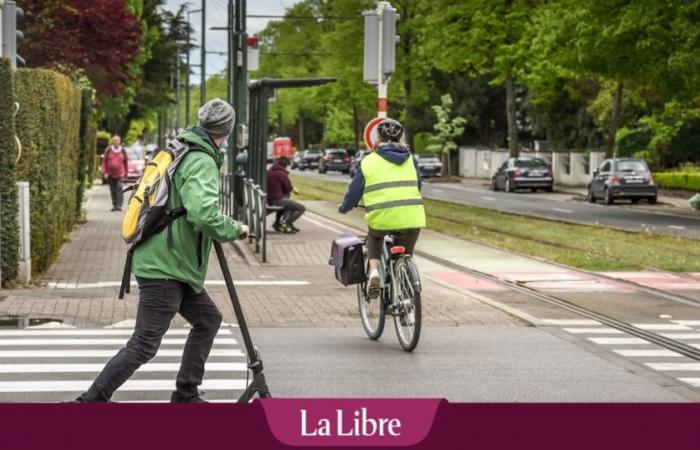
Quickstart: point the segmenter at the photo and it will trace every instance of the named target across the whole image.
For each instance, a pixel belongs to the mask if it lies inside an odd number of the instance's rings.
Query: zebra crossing
[[[133,328],[102,328],[96,329],[46,328],[0,329],[0,402],[58,402],[72,400],[86,390],[107,362],[126,342],[133,332]],[[175,381],[189,328],[171,328],[164,337],[159,350],[154,358],[138,370],[112,397],[115,402],[167,402],[175,386]],[[234,402],[247,386],[247,358],[233,327],[222,327],[216,336],[213,347],[205,367],[205,377],[200,388],[205,394],[204,398],[209,401],[220,402]]]
[[[648,368],[662,373],[694,388],[700,388],[700,363],[681,354],[661,347],[644,339],[630,336],[619,330],[608,327],[594,320],[584,319],[542,319],[545,324],[558,327],[568,333],[585,339],[590,342],[604,347],[615,354],[631,359]],[[650,323],[632,323],[636,328],[652,331],[668,338],[675,339],[694,347],[700,348],[700,320],[670,320],[666,322]]]

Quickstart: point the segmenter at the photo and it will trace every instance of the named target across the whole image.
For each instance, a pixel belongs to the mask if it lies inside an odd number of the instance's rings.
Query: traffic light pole
[[[383,47],[382,43],[383,37],[383,19],[384,9],[388,3],[381,1],[377,4],[378,24],[378,58],[377,93],[377,117],[382,118],[387,118],[388,102],[388,76],[385,76],[383,69],[382,58]]]
[[[206,104],[206,0],[202,0],[201,13],[202,16],[201,21],[202,28],[201,35],[201,75],[200,98],[200,105]]]

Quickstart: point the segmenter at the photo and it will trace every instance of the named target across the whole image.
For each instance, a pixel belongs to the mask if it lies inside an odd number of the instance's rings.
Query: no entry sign
[[[377,129],[377,125],[384,119],[380,118],[374,118],[367,124],[364,130],[364,141],[367,148],[369,150],[373,149],[378,139]]]

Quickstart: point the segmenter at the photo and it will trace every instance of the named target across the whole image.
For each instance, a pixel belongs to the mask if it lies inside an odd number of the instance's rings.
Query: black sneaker
[[[171,396],[170,403],[209,403],[200,397],[204,393],[198,390],[198,393],[191,396],[187,397],[176,391],[174,391]]]
[[[112,207],[111,211],[114,212],[114,211],[118,211],[118,208],[114,207]]]
[[[274,230],[277,232],[283,232],[283,225],[279,223],[274,223],[272,226],[273,230]]]
[[[292,231],[292,232],[297,233],[301,231],[301,230],[297,228],[293,225],[289,225],[289,226]]]

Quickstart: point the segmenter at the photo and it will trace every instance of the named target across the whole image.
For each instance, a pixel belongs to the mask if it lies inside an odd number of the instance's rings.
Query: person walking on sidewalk
[[[119,135],[114,135],[111,140],[112,144],[105,149],[102,157],[101,168],[103,177],[106,177],[109,185],[112,203],[112,207],[111,211],[121,211],[123,203],[123,190],[124,180],[127,176],[128,172],[128,156],[126,151],[121,145],[121,139]]]
[[[88,390],[79,397],[75,402],[108,402],[115,391],[142,365],[155,356],[162,339],[175,315],[179,313],[192,327],[186,341],[180,369],[176,379],[176,389],[171,396],[171,403],[204,403],[197,388],[202,382],[205,364],[222,320],[222,315],[204,288],[212,240],[224,242],[246,237],[249,231],[246,226],[221,213],[219,209],[219,172],[224,156],[220,148],[233,129],[235,116],[233,108],[223,100],[215,99],[202,106],[198,113],[199,124],[182,132],[175,138],[191,147],[174,174],[167,206],[168,211],[184,208],[185,214],[171,223],[171,232],[162,231],[154,235],[137,247],[133,255],[132,271],[135,275],[139,286],[139,301],[134,332],[126,345],[107,364]]]
[[[398,121],[387,118],[377,125],[378,141],[373,152],[363,158],[355,174],[342,203],[338,208],[340,213],[344,214],[356,207],[361,199],[366,209],[365,219],[369,228],[366,241],[370,267],[368,286],[368,295],[374,299],[379,295],[380,281],[379,268],[383,242],[386,235],[392,235],[396,237],[394,244],[405,247],[407,254],[413,254],[420,230],[426,226],[426,221],[421,192],[421,179],[417,162],[407,147],[401,143],[404,128]]]
[[[267,173],[267,197],[269,205],[279,206],[284,209],[278,212],[273,227],[276,231],[288,233],[301,231],[294,226],[294,222],[305,213],[305,207],[300,203],[290,199],[291,193],[299,194],[298,190],[292,186],[287,169],[290,163],[287,157],[281,156],[270,168]]]

